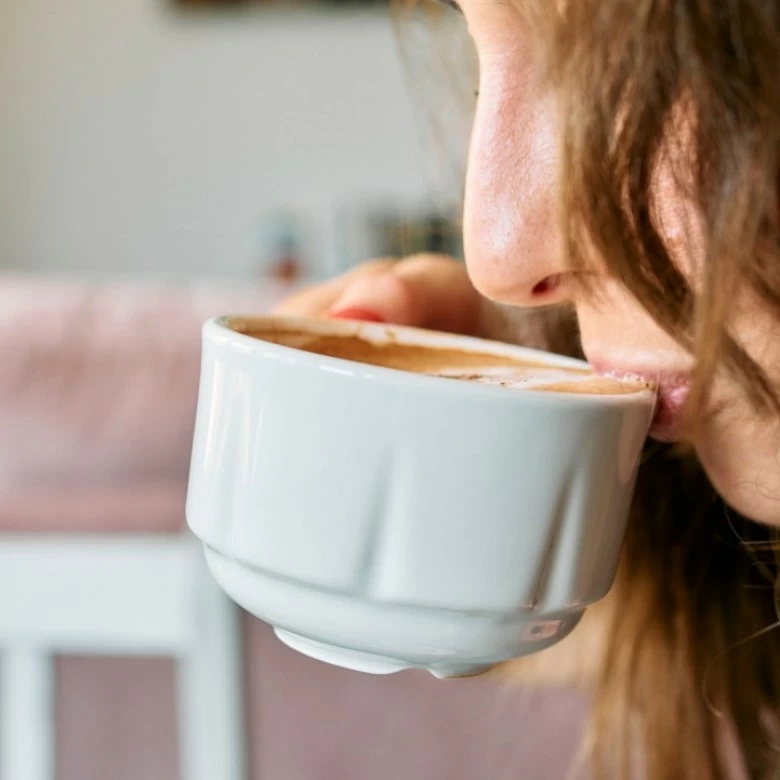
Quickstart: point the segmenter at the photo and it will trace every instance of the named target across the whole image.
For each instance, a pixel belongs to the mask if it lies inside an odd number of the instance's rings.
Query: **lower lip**
[[[683,412],[691,387],[688,384],[668,389],[661,388],[658,393],[655,412],[649,433],[652,438],[665,442],[676,442],[682,438],[682,426]]]

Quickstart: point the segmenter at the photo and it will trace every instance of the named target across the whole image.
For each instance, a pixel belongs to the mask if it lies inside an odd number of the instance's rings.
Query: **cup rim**
[[[480,395],[512,401],[592,406],[615,405],[643,405],[655,402],[655,392],[649,388],[628,393],[613,394],[575,393],[552,390],[519,390],[476,382],[444,381],[442,377],[369,364],[310,352],[263,339],[261,335],[248,335],[234,329],[230,324],[239,321],[283,325],[288,328],[340,336],[357,336],[372,341],[386,341],[389,334],[396,343],[419,344],[465,349],[549,364],[554,367],[593,370],[587,362],[528,347],[474,337],[393,324],[282,315],[235,314],[218,316],[207,320],[203,327],[203,338],[214,335],[219,345],[230,345],[245,353],[256,354],[340,374],[344,377],[366,381],[399,384],[441,392],[446,390],[473,396]]]

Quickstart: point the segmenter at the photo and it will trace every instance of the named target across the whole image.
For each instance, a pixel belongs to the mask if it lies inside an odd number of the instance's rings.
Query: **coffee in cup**
[[[580,366],[557,366],[541,360],[524,359],[517,356],[469,349],[383,339],[374,341],[365,334],[328,334],[292,329],[265,329],[237,318],[232,325],[236,331],[264,341],[305,351],[313,354],[375,366],[446,378],[525,390],[581,394],[618,395],[644,391],[648,386],[640,382],[596,375],[591,368]]]

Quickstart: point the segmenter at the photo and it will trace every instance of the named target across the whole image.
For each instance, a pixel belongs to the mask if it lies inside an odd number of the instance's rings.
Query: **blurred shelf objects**
[[[293,8],[314,6],[336,8],[342,7],[349,8],[387,6],[386,0],[171,0],[175,8],[185,11],[213,11],[217,12],[224,11],[230,12],[238,10],[244,10],[267,7],[280,8]]]
[[[371,257],[402,257],[424,252],[442,253],[463,259],[462,231],[459,213],[450,214],[427,205],[381,202],[372,206],[334,208],[335,216],[334,225],[320,225],[304,209],[282,208],[268,210],[259,215],[256,239],[250,250],[246,278],[258,281],[267,281],[277,285],[293,285],[328,277],[345,271]],[[335,232],[337,266],[330,267],[323,252],[327,242],[327,232]]]
[[[273,210],[262,215],[259,222],[257,249],[257,256],[251,260],[254,270],[249,275],[258,280],[265,280],[280,284],[293,285],[298,282],[316,275],[312,273],[311,251],[308,247],[310,229],[302,215],[291,210]]]
[[[370,257],[402,257],[423,252],[444,253],[463,260],[462,226],[459,210],[438,208],[425,199],[420,202],[406,202],[389,199],[358,207],[339,209],[337,217],[339,254],[342,265],[335,271],[343,271]]]
[[[461,228],[458,220],[435,212],[407,213],[390,212],[369,214],[367,218],[368,227],[376,244],[370,254],[401,256],[425,252],[441,253],[462,257],[462,243]]]

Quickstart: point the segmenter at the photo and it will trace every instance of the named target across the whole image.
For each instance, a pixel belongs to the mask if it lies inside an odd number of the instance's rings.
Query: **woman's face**
[[[660,384],[659,409],[651,435],[668,441],[680,438],[680,412],[690,385],[691,356],[672,340],[627,292],[605,273],[596,272],[597,297],[579,294],[577,282],[567,270],[556,214],[558,178],[556,101],[542,80],[531,28],[516,4],[491,0],[459,0],[477,50],[480,64],[480,90],[470,149],[464,215],[466,261],[472,281],[479,291],[495,301],[522,306],[552,305],[570,299],[576,308],[585,354],[598,370],[608,373],[644,376]],[[716,488],[735,509],[758,521],[780,525],[780,423],[757,415],[734,380],[718,375],[701,424],[691,441]],[[685,200],[661,169],[656,194],[664,234],[676,263],[696,287],[697,242]],[[773,339],[778,325],[746,294],[733,330],[750,354],[780,388],[780,340]]]

